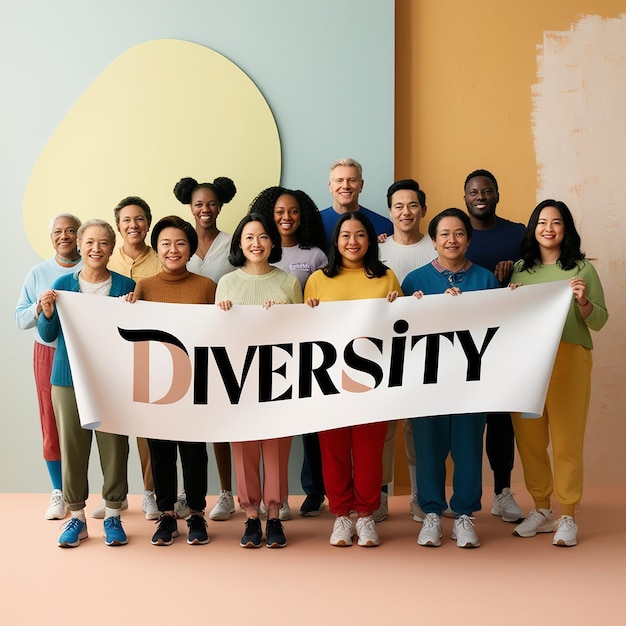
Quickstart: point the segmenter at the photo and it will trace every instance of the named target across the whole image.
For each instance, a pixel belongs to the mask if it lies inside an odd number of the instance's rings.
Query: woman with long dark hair
[[[358,545],[365,547],[376,546],[380,543],[372,514],[379,507],[382,482],[382,456],[387,427],[386,421],[328,430],[319,433],[324,481],[330,509],[336,516],[330,542],[333,546],[350,546],[355,532],[358,538]],[[339,218],[332,233],[327,268],[314,272],[305,285],[305,302],[313,307],[324,301],[336,301],[372,298],[385,298],[391,302],[402,293],[396,275],[379,260],[378,243],[373,226],[364,214],[358,211],[345,213]],[[356,510],[357,518],[354,528],[350,514]]]
[[[557,546],[574,546],[577,542],[577,525],[575,521],[575,511],[582,498],[583,484],[583,457],[584,437],[590,397],[593,342],[589,330],[601,330],[608,318],[602,285],[595,269],[581,250],[581,241],[570,210],[564,202],[548,199],[538,204],[531,215],[522,243],[522,259],[515,264],[510,287],[568,279],[573,294],[550,380],[543,413],[539,419],[522,418],[519,414],[513,414],[513,423],[527,488],[533,498],[535,507],[524,521],[515,528],[514,535],[530,538],[538,533],[554,532],[553,544]],[[562,515],[555,523],[550,501],[554,487]],[[552,450],[553,472],[547,448],[550,443]]]
[[[238,269],[223,277],[218,284],[216,295],[216,303],[222,310],[227,311],[238,305],[254,305],[268,307],[279,304],[302,303],[302,292],[298,279],[271,264],[281,259],[281,242],[275,223],[261,214],[249,213],[241,220],[232,237],[229,262]],[[259,510],[261,503],[265,503],[268,514],[266,529],[266,547],[271,548],[283,548],[287,543],[279,514],[280,509],[288,494],[288,465],[291,442],[291,436],[257,441],[231,442],[232,447],[239,504],[246,514],[245,530],[239,545],[245,548],[259,548],[262,544],[262,534]]]
[[[324,230],[320,212],[311,198],[304,191],[287,189],[279,186],[272,186],[260,192],[250,205],[250,212],[264,215],[275,222],[281,238],[282,257],[272,265],[298,277],[303,290],[308,279],[314,271],[327,265],[327,256],[322,250],[324,243]],[[322,470],[321,452],[317,433],[307,433],[302,435],[303,451],[303,462],[301,472],[301,483],[306,496],[300,508],[300,516],[319,516],[324,505],[325,493]],[[290,509],[287,498],[280,509],[280,519],[285,520],[291,517]]]

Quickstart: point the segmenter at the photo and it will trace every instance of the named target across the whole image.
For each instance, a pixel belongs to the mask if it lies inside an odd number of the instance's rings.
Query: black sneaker
[[[186,519],[189,530],[187,542],[190,545],[203,545],[209,543],[210,539],[207,532],[207,523],[203,515],[197,514],[193,514]]]
[[[321,512],[324,506],[324,495],[314,494],[307,495],[300,508],[299,514],[302,516],[309,516],[311,517],[318,516]]]
[[[246,548],[257,548],[261,547],[262,539],[262,535],[261,522],[259,518],[248,518],[245,524],[245,531],[241,539],[240,546]]]
[[[281,548],[286,546],[287,542],[284,533],[282,524],[279,519],[268,519],[266,527],[266,547],[271,548]]]
[[[174,538],[178,536],[177,523],[175,518],[166,514],[162,514],[157,522],[158,524],[158,529],[154,534],[151,541],[152,544],[158,546],[168,546],[172,544]]]

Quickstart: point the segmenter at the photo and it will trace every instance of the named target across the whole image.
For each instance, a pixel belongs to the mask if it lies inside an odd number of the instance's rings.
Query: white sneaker
[[[279,517],[280,521],[284,521],[291,520],[291,510],[288,502],[288,498],[286,497],[283,502],[281,507],[279,511]],[[264,518],[267,514],[267,508],[262,500],[259,507],[259,517]]]
[[[352,545],[352,538],[353,534],[352,521],[349,516],[338,516],[334,523],[333,530],[330,537],[330,545],[337,546],[343,547]]]
[[[92,512],[91,517],[95,519],[104,519],[105,515],[105,511],[106,505],[104,500],[102,500],[99,507]],[[128,501],[126,497],[122,502],[121,511],[124,511],[128,509]]]
[[[292,514],[291,516],[291,511],[288,500],[287,496],[284,500],[282,505],[279,511],[279,517],[280,521],[284,521],[291,520]]]
[[[419,545],[431,547],[439,547],[441,543],[442,532],[440,516],[435,513],[429,513],[424,516],[422,528],[418,536],[417,542]]]
[[[412,516],[414,521],[419,522],[423,522],[426,516],[426,515],[419,506],[417,496],[417,491],[412,492],[410,500],[410,508],[409,512]]]
[[[510,488],[504,488],[501,494],[494,495],[493,505],[491,511],[492,515],[501,517],[503,521],[512,523],[521,521],[524,517],[523,512],[514,499],[514,495]]]
[[[476,548],[480,546],[479,539],[474,529],[474,525],[470,516],[464,514],[454,520],[451,538],[456,539],[458,547],[465,548]]]
[[[67,513],[67,508],[62,491],[58,489],[54,489],[51,493],[50,500],[45,513],[45,519],[49,520],[64,519]]]
[[[224,521],[230,519],[230,517],[235,511],[235,507],[233,495],[231,491],[222,490],[219,495],[218,499],[210,512],[209,517],[211,520],[220,521]]]
[[[555,525],[556,532],[553,541],[553,545],[558,546],[571,547],[577,545],[577,525],[572,516],[562,515],[557,521]]]
[[[375,522],[378,523],[384,521],[388,516],[388,493],[381,491],[380,496],[380,504],[378,509],[374,512],[372,516]]]
[[[156,503],[154,491],[145,490],[142,501],[142,512],[144,513],[147,520],[155,520],[159,519],[160,515],[160,511],[159,511]]]
[[[174,505],[174,511],[176,518],[183,519],[189,517],[190,513],[189,507],[187,503],[185,489],[181,489],[177,496],[177,500]]]
[[[520,537],[532,537],[539,533],[544,533],[553,532],[554,528],[553,510],[541,508],[531,510],[527,518],[513,530],[513,534]]]
[[[358,539],[358,545],[362,547],[374,547],[380,545],[380,540],[375,528],[375,522],[373,516],[368,516],[364,517],[358,517],[355,526]]]

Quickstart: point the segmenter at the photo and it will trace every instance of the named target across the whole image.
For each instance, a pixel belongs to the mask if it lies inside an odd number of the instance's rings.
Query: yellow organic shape
[[[52,253],[47,225],[54,215],[64,212],[74,213],[83,220],[98,217],[114,223],[113,208],[124,196],[137,195],[145,199],[152,208],[154,222],[165,215],[178,214],[193,223],[189,207],[178,203],[171,190],[181,177],[190,176],[201,182],[212,182],[217,176],[228,176],[236,183],[237,195],[223,210],[218,221],[219,228],[231,233],[253,198],[265,187],[279,184],[281,167],[280,141],[273,115],[263,96],[247,75],[229,60],[204,46],[178,40],[155,40],[132,48],[113,61],[87,89],[64,118],[42,151],[31,175],[24,201],[25,228],[31,244],[42,257],[47,258]]]

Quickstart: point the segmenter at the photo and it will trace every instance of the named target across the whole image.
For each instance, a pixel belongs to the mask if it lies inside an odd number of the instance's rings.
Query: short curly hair
[[[489,171],[485,169],[477,169],[467,175],[464,184],[464,189],[466,188],[469,181],[474,178],[479,177],[483,177],[489,179],[494,185],[496,193],[499,193],[498,184],[495,176]]]
[[[79,251],[80,249],[80,244],[83,238],[85,230],[91,227],[103,227],[107,232],[113,248],[116,242],[116,233],[112,226],[105,220],[97,218],[93,218],[82,223],[78,229],[77,234],[77,243]]]
[[[148,228],[150,227],[152,220],[152,215],[151,210],[147,202],[138,196],[128,196],[121,200],[114,209],[115,224],[119,226],[120,213],[122,208],[135,205],[140,207],[144,212],[146,217]]]
[[[300,224],[296,232],[299,247],[306,250],[315,247],[323,249],[325,245],[323,224],[319,209],[309,195],[300,190],[293,190],[278,186],[272,186],[261,191],[252,202],[248,212],[261,214],[274,222],[274,208],[279,197],[283,195],[289,195],[296,200],[300,208]]]

